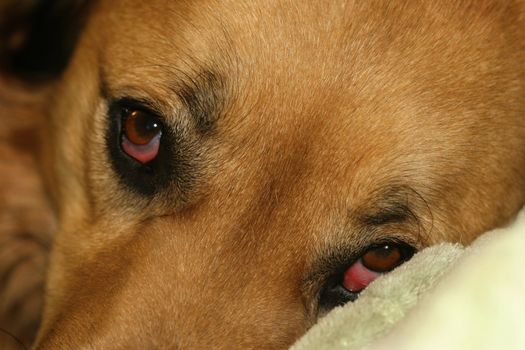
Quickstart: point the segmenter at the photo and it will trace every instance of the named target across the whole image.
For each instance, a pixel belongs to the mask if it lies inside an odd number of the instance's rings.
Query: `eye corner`
[[[322,256],[315,264],[314,273],[308,278],[310,289],[316,303],[315,312],[319,318],[334,308],[356,300],[358,297],[358,293],[353,293],[343,288],[344,273],[348,267],[357,260],[356,254],[348,254],[346,249],[338,249],[329,252],[327,255]]]
[[[323,284],[317,296],[318,306],[318,315],[321,316],[327,313],[335,307],[342,306],[357,299],[360,293],[355,293],[348,290],[343,287],[344,270],[343,272],[336,273],[330,276]]]

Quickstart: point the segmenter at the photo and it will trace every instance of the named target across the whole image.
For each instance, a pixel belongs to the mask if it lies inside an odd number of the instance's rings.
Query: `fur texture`
[[[418,249],[447,240],[467,244],[482,232],[507,222],[525,202],[525,7],[523,1],[329,1],[165,1],[99,0],[84,9],[76,46],[64,72],[47,84],[50,95],[37,111],[46,117],[39,154],[45,184],[58,222],[49,259],[44,313],[35,348],[286,348],[316,322],[319,315],[319,293],[336,266],[356,258],[369,245],[386,239],[405,242]],[[169,155],[160,165],[164,175],[144,182],[133,167],[124,172],[114,156],[119,154],[118,104],[131,99],[147,105],[163,119],[167,132],[163,144]]]
[[[42,91],[36,93],[2,77],[0,84],[0,114],[2,118],[0,130],[0,317],[0,345],[0,349],[21,348],[11,335],[15,336],[27,346],[31,344],[38,328],[43,301],[45,271],[53,232],[56,228],[53,216],[38,169],[37,152],[39,133],[42,129],[42,121],[38,116],[38,109],[41,105],[43,96]]]

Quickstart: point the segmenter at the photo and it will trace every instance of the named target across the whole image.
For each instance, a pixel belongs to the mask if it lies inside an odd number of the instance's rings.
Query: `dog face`
[[[97,1],[89,10],[89,16],[67,69],[54,88],[48,111],[50,121],[43,147],[46,174],[60,221],[50,261],[45,312],[36,347],[43,350],[60,347],[129,348],[286,348],[326,311],[355,298],[360,290],[351,291],[348,270],[377,247],[393,249],[384,271],[410,257],[413,251],[444,240],[467,243],[480,233],[509,219],[525,201],[525,59],[522,5],[492,1],[447,3],[425,2],[281,1],[107,1]]]

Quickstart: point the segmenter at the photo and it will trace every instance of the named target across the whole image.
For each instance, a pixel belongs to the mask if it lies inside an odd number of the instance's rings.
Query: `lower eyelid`
[[[344,274],[343,283],[344,288],[345,288],[351,292],[360,292],[370,284],[374,280],[382,274],[370,270],[365,267],[360,259],[349,267]]]
[[[152,160],[157,156],[159,150],[160,144],[161,135],[159,132],[149,143],[145,145],[136,145],[131,142],[125,137],[123,137],[121,145],[124,152],[129,156],[133,158],[143,164],[147,163]]]

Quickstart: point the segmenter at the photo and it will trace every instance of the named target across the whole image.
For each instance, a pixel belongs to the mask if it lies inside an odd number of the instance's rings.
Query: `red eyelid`
[[[343,287],[352,292],[356,293],[361,291],[367,287],[374,280],[381,275],[381,273],[370,270],[363,265],[361,259],[359,259],[347,269],[344,275],[343,282]]]
[[[159,132],[150,142],[144,145],[137,145],[128,140],[124,135],[122,138],[122,143],[121,143],[123,151],[129,156],[133,158],[144,165],[157,157],[160,145],[161,133]]]

